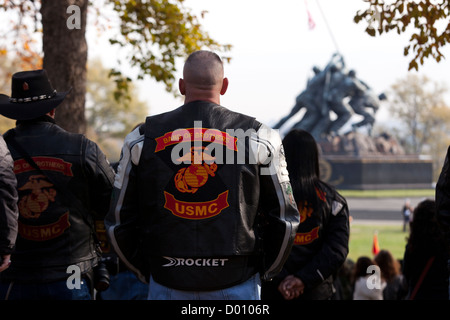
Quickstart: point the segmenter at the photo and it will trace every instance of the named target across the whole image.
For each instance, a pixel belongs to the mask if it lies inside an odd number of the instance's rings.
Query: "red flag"
[[[310,12],[308,8],[307,1],[308,0],[305,0],[305,4],[308,17],[308,26],[310,30],[314,29],[316,24],[315,23]]]
[[[373,236],[373,239],[372,252],[374,255],[378,254],[378,253],[380,250],[378,240],[378,235],[376,231]]]

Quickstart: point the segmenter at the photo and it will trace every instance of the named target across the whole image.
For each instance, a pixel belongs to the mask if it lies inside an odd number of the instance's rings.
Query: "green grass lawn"
[[[372,224],[366,224],[351,223],[351,229],[349,247],[349,253],[348,257],[354,261],[359,257],[364,255],[373,258],[372,250],[373,236],[376,231],[378,232],[378,240],[380,249],[387,249],[398,259],[403,259],[406,242],[406,238],[409,236],[409,232],[402,232],[402,222],[400,221],[396,224],[377,224],[376,220]],[[338,190],[344,197],[381,198],[390,197],[399,197],[403,198],[412,197],[425,197],[434,198],[435,194],[435,190],[431,188],[429,189],[411,189],[381,190]]]
[[[388,250],[392,253],[394,257],[401,260],[403,257],[406,243],[406,239],[409,235],[409,229],[406,233],[402,231],[402,221],[395,225],[387,224],[376,224],[375,221],[373,225],[365,224],[351,223],[350,230],[349,253],[348,258],[349,258],[356,262],[359,257],[364,255],[373,258],[372,250],[373,238],[375,232],[378,232],[378,238],[379,248]]]
[[[387,198],[396,197],[404,198],[409,197],[433,197],[434,199],[435,193],[435,189],[397,189],[393,190],[337,190],[345,197],[351,197],[376,198],[389,197]]]

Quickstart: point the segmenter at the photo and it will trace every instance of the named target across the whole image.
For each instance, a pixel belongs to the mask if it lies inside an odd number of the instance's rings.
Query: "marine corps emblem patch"
[[[166,141],[165,147],[157,146],[155,153],[170,153],[173,147],[184,147],[178,149],[183,152],[171,160],[175,173],[172,180],[167,185],[164,192],[164,208],[168,210],[174,215],[180,218],[194,220],[207,219],[218,215],[229,206],[228,200],[229,192],[225,185],[217,174],[220,169],[221,164],[212,153],[219,148],[228,148],[234,152],[236,148],[235,140],[226,133],[213,129],[195,128],[180,130],[166,133],[161,137],[155,139],[160,146],[162,141]]]

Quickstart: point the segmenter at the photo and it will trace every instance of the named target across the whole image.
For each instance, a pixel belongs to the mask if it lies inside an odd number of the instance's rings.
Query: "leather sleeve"
[[[106,157],[97,144],[87,139],[86,138],[85,165],[85,170],[87,170],[87,176],[89,180],[90,198],[91,201],[90,206],[94,212],[96,220],[103,220],[109,209],[111,194],[113,186],[115,174],[110,164],[107,160]]]
[[[260,173],[261,189],[260,209],[264,218],[263,242],[264,258],[264,269],[263,280],[270,280],[278,274],[281,270],[290,253],[300,221],[299,214],[294,199],[287,169],[281,138],[278,132],[264,125],[262,125],[253,141],[256,147],[261,171]]]
[[[13,161],[6,144],[2,136],[0,136],[0,256],[11,253],[14,247],[16,239],[18,227],[18,210],[17,206],[18,196],[16,186],[17,188],[17,183],[15,175],[13,171]]]
[[[144,135],[140,132],[138,128],[129,134],[125,140],[115,180],[110,209],[105,219],[105,224],[108,238],[115,252],[126,266],[143,282],[148,282],[149,275],[143,264],[139,250],[139,244],[138,219],[138,193],[136,183],[136,170],[142,150]]]

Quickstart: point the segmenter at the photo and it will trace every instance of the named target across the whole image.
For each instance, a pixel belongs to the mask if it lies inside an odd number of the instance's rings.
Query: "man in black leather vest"
[[[231,111],[220,105],[220,96],[227,91],[228,79],[224,77],[222,61],[216,54],[208,51],[197,51],[190,55],[184,67],[183,78],[179,82],[180,91],[185,97],[185,104],[170,112],[148,117],[145,123],[127,136],[117,174],[111,210],[105,221],[112,246],[125,264],[143,281],[150,283],[149,299],[260,299],[260,280],[269,280],[279,272],[291,249],[299,221],[299,215],[293,198],[279,133],[249,116]]]
[[[11,256],[11,266],[1,274],[0,299],[92,299],[92,288],[89,284],[92,271],[99,261],[95,232],[94,221],[103,219],[108,210],[114,176],[114,172],[99,147],[83,135],[67,132],[57,125],[54,119],[55,109],[64,99],[67,93],[57,93],[50,85],[45,69],[15,73],[12,79],[12,97],[0,95],[0,113],[5,116],[17,120],[16,127],[6,132],[4,136],[14,160],[14,171],[17,181],[19,216],[19,223],[16,247]]]

